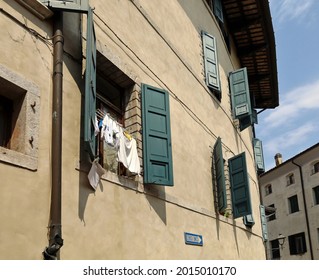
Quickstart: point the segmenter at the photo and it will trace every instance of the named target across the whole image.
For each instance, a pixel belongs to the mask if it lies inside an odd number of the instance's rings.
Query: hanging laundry
[[[88,177],[90,184],[95,191],[97,187],[101,177],[105,172],[105,171],[101,165],[99,164],[97,159],[93,161],[92,164],[91,168],[88,174]]]
[[[101,134],[101,138],[105,140],[106,143],[113,146],[114,145],[113,138],[113,128],[114,120],[106,114],[105,115],[105,116],[102,123]]]
[[[131,140],[122,133],[120,133],[119,136],[119,145],[118,156],[118,160],[123,163],[124,166],[131,172],[136,174],[140,174],[140,163],[137,150],[137,144],[135,139],[131,137]]]
[[[95,120],[94,125],[95,133],[94,133],[96,137],[98,135],[100,131],[99,126],[99,124],[97,116],[95,116]]]

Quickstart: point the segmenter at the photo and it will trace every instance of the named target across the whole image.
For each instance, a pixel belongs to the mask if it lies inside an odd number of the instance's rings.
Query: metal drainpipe
[[[301,183],[303,198],[304,206],[306,221],[307,229],[308,233],[309,245],[310,249],[311,259],[314,260],[312,244],[310,230],[309,223],[309,219],[308,215],[307,206],[305,195],[304,182],[302,170],[301,166],[294,162],[294,160],[292,160],[292,163],[299,168],[300,175],[301,179]]]
[[[52,112],[52,142],[51,153],[52,160],[51,165],[52,169],[51,194],[50,220],[49,223],[49,246],[44,250],[43,255],[44,259],[49,260],[55,260],[60,258],[59,251],[63,244],[61,225],[61,176],[62,170],[61,166],[62,150],[62,112],[63,68],[63,47],[64,43],[63,32],[63,13],[59,11],[56,11],[54,17],[53,53],[53,89]]]

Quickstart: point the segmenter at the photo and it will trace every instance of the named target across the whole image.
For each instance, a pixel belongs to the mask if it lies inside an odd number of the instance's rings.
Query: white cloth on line
[[[118,160],[123,163],[123,164],[129,171],[133,173],[140,174],[140,163],[137,150],[137,144],[135,139],[133,137],[130,141],[127,137],[125,137],[123,133],[119,133],[119,145],[118,156]]]
[[[109,114],[105,114],[105,117],[103,118],[101,132],[101,138],[105,140],[106,143],[111,144],[113,143],[113,120],[107,115]]]
[[[90,170],[88,174],[88,177],[90,184],[95,191],[97,187],[101,177],[105,172],[105,171],[101,165],[100,165],[96,160],[92,162],[92,165]]]
[[[97,136],[100,131],[99,132],[99,128],[97,116],[95,116],[94,128],[95,130],[95,136]]]

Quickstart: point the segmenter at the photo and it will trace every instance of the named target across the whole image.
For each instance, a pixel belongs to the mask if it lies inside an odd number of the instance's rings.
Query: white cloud
[[[270,0],[270,4],[272,9],[274,19],[275,18],[280,23],[286,21],[304,18],[307,12],[311,11],[312,7],[316,0]]]
[[[311,134],[316,132],[319,126],[313,122],[309,122],[299,127],[293,128],[293,129],[283,133],[279,130],[272,133],[272,137],[268,139],[267,143],[264,146],[265,151],[270,154],[274,155],[278,152],[282,153],[292,147],[299,146],[309,138]]]
[[[311,84],[302,86],[295,89],[285,94],[283,98],[280,101],[280,105],[273,111],[269,115],[265,117],[265,122],[266,126],[272,128],[281,126],[285,124],[289,124],[293,123],[297,120],[300,120],[305,113],[308,113],[312,110],[319,109],[319,80]]]

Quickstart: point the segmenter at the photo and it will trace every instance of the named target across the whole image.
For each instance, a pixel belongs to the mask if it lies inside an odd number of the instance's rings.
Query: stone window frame
[[[15,127],[12,128],[12,132],[11,139],[14,143],[12,148],[0,147],[0,163],[6,163],[31,170],[36,171],[38,167],[38,156],[39,134],[40,108],[40,91],[38,86],[19,74],[0,63],[0,88],[6,88],[7,92],[0,92],[0,94],[10,99],[15,103],[15,99],[17,96],[21,103],[19,107],[19,111],[16,116],[15,126],[19,125],[19,132],[15,131]]]

